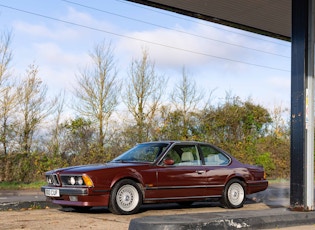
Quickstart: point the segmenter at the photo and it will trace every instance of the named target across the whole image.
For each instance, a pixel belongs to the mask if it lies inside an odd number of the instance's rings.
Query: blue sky
[[[89,61],[88,53],[93,50],[94,46],[104,40],[111,42],[115,50],[115,58],[119,75],[122,80],[126,77],[130,63],[133,58],[141,58],[142,49],[146,48],[155,64],[157,74],[165,75],[169,79],[167,89],[169,90],[181,77],[183,66],[187,71],[188,75],[195,80],[198,88],[206,93],[214,90],[212,98],[217,101],[225,97],[227,91],[244,99],[250,97],[258,103],[270,108],[280,104],[284,107],[290,107],[290,67],[291,43],[227,27],[169,12],[156,9],[122,0],[93,0],[89,1],[77,0],[68,1],[56,0],[45,1],[41,0],[0,0],[0,31],[12,31],[13,39],[11,46],[14,56],[11,65],[14,69],[14,73],[23,76],[28,65],[34,63],[39,66],[39,76],[47,86],[51,94],[64,90],[70,92],[76,83],[75,76]]]

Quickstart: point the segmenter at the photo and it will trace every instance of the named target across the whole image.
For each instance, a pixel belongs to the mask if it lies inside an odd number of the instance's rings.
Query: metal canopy
[[[291,36],[291,9],[292,5],[291,0],[230,0],[128,0],[131,1],[167,10],[213,22],[249,31],[284,40],[290,40]]]

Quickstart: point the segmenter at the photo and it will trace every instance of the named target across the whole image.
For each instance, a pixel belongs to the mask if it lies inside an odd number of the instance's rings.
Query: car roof
[[[172,143],[181,144],[203,144],[212,145],[212,144],[204,142],[194,141],[189,141],[173,140],[163,140],[159,141],[152,141],[140,143],[137,144],[142,144],[157,143],[163,143],[174,144]]]

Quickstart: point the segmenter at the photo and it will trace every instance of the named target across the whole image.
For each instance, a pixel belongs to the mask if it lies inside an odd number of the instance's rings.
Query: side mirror
[[[164,165],[174,165],[175,163],[173,159],[166,159],[163,161]]]

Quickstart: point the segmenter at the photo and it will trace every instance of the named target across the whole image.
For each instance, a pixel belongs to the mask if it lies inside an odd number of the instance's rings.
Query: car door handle
[[[197,170],[196,173],[198,174],[202,174],[206,172],[205,170]]]

